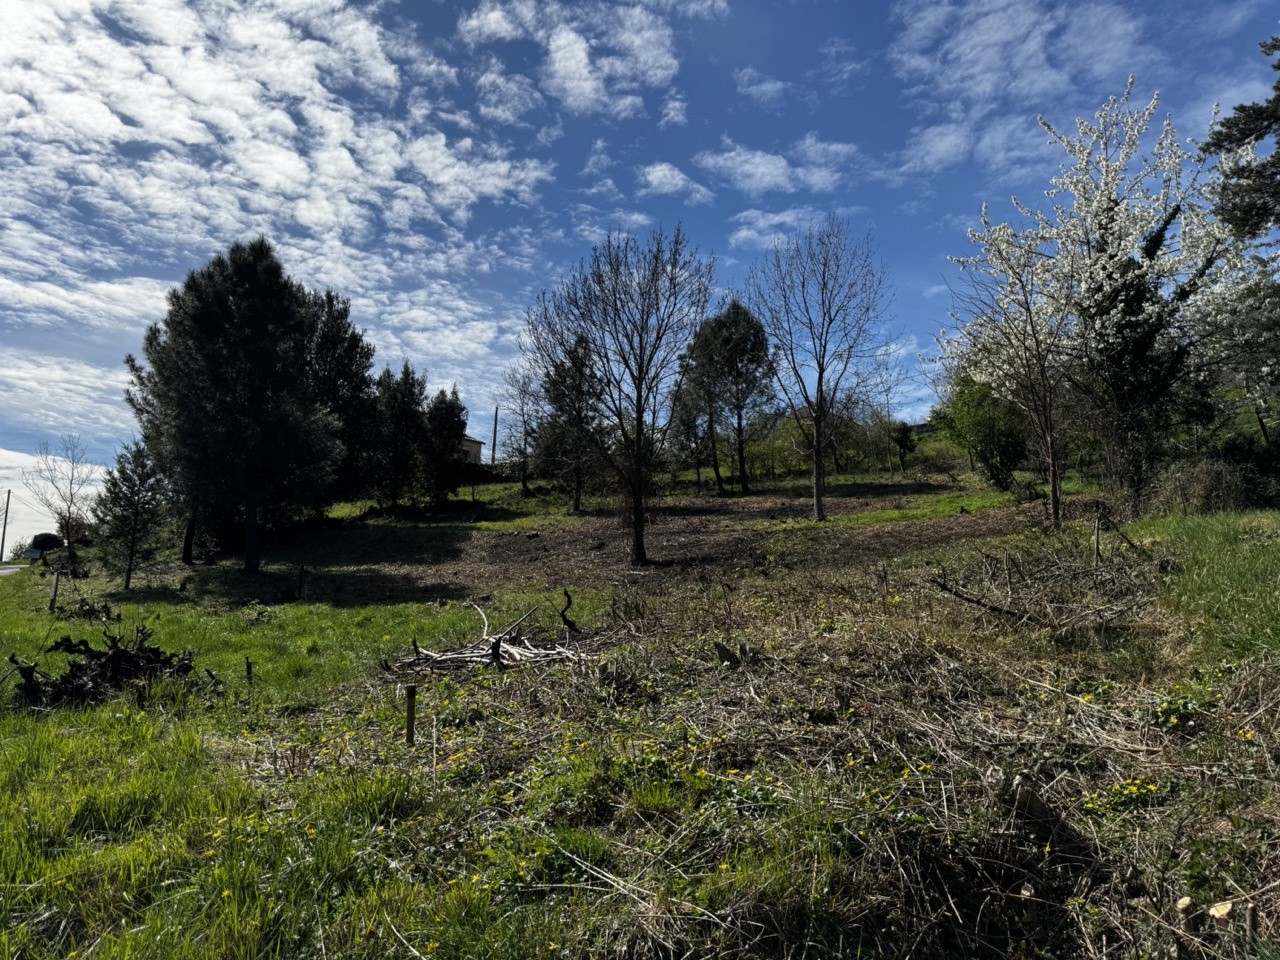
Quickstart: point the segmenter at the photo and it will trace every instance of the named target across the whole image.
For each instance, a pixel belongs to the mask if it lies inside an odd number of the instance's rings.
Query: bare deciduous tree
[[[519,477],[522,496],[533,494],[529,485],[530,463],[533,456],[538,422],[541,417],[543,405],[537,374],[526,357],[520,357],[504,371],[502,388],[499,397],[503,406],[509,413],[509,426],[503,441],[504,451],[512,460]]]
[[[45,441],[38,443],[35,464],[30,470],[22,470],[22,481],[33,497],[54,519],[59,533],[67,544],[70,554],[74,558],[74,540],[85,525],[91,496],[90,487],[97,473],[97,467],[88,460],[87,448],[78,435],[69,433],[59,438],[55,448]]]
[[[803,236],[780,242],[749,274],[746,287],[749,310],[762,322],[776,351],[775,372],[779,387],[807,447],[812,464],[814,519],[825,520],[825,456],[831,419],[843,398],[878,380],[876,370],[890,353],[884,315],[890,298],[885,269],[877,259],[871,235],[855,239],[847,222],[834,215],[810,227]]]
[[[628,507],[632,536],[630,559],[636,565],[647,563],[644,534],[646,503],[669,425],[672,389],[678,377],[680,356],[704,316],[711,291],[713,264],[692,247],[679,227],[670,237],[657,230],[643,243],[630,236],[610,235],[550,293],[544,293],[527,314],[527,350],[545,380],[577,349],[582,351],[598,393],[597,404],[603,429],[592,436],[601,457],[615,475]]]

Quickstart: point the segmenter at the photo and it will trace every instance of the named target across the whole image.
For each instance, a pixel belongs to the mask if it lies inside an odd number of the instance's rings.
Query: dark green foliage
[[[92,514],[98,559],[108,573],[121,577],[125,591],[130,589],[132,576],[137,566],[153,559],[159,546],[166,512],[168,489],[153,458],[141,443],[135,442],[124,446],[118,454],[115,467],[106,471],[101,490],[93,504]]]
[[[417,375],[406,359],[398,376],[386,367],[375,384],[376,436],[371,459],[370,488],[378,502],[385,506],[397,504],[414,493],[422,462],[427,450],[426,407],[426,377]]]
[[[1112,213],[1101,213],[1090,253],[1095,263],[1075,303],[1080,333],[1080,364],[1070,373],[1071,384],[1082,398],[1104,450],[1106,472],[1112,484],[1136,510],[1177,423],[1193,415],[1197,397],[1187,380],[1194,371],[1193,341],[1180,333],[1182,311],[1221,252],[1212,247],[1196,270],[1168,289],[1162,289],[1155,263],[1176,240],[1181,208],[1175,203],[1160,224],[1145,238],[1136,256],[1119,245],[1116,210],[1120,202],[1114,199]]]
[[[143,343],[144,364],[131,356],[126,358],[133,382],[126,396],[140,423],[143,442],[192,515],[237,517],[243,522],[245,570],[254,573],[259,567],[258,515],[277,515],[322,504],[341,455],[337,419],[317,393],[321,383],[332,387],[332,378],[316,369],[315,348],[332,333],[344,345],[345,306],[336,298],[318,298],[327,317],[315,318],[316,300],[289,279],[267,240],[260,238],[249,244],[234,244],[171,291],[165,320],[148,328]]]
[[[331,291],[311,292],[299,288],[308,332],[306,375],[308,389],[313,399],[335,419],[337,438],[343,449],[335,469],[334,482],[328,494],[335,499],[352,498],[363,495],[376,434],[372,427],[375,416],[374,382],[371,373],[374,361],[374,348],[350,320],[350,300]]]
[[[916,450],[917,442],[913,427],[906,422],[898,421],[891,425],[890,438],[897,454],[900,470],[905,473],[906,469],[906,457]]]
[[[30,541],[30,548],[44,551],[48,550],[59,549],[64,545],[64,541],[62,537],[54,533],[45,532],[36,534]]]
[[[704,321],[699,327],[685,356],[684,381],[691,396],[696,397],[705,419],[706,445],[715,472],[718,489],[723,492],[723,481],[720,473],[716,437],[718,428],[725,422],[733,433],[740,489],[747,493],[749,484],[746,469],[746,427],[753,415],[773,400],[772,380],[773,372],[767,335],[761,323],[738,300],[732,300],[724,311]]]
[[[424,493],[434,506],[442,506],[462,484],[466,475],[465,462],[462,455],[462,442],[466,435],[467,411],[460,399],[455,385],[449,393],[441,389],[427,406],[425,415],[426,431],[426,452],[421,480]]]
[[[931,418],[957,443],[965,448],[973,466],[1000,491],[1010,491],[1014,484],[1014,472],[1027,457],[1028,447],[1020,412],[1012,403],[998,399],[989,385],[975,381],[971,376],[960,375],[952,386],[946,401],[934,409]]]
[[[1205,153],[1223,156],[1223,182],[1217,198],[1217,212],[1240,236],[1259,237],[1280,225],[1280,150],[1273,149],[1268,156],[1241,161],[1233,157],[1234,152],[1280,138],[1280,79],[1276,80],[1271,98],[1263,102],[1237,105],[1230,114],[1214,127],[1202,148]],[[1264,56],[1280,55],[1280,36],[1275,36],[1259,45]],[[1280,71],[1280,57],[1271,64],[1274,70]]]

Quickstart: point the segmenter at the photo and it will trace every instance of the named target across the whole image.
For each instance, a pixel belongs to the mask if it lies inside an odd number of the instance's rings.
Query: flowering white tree
[[[982,229],[969,232],[980,253],[955,260],[965,272],[966,284],[956,295],[955,316],[962,324],[954,334],[941,340],[943,362],[953,374],[962,370],[978,382],[988,384],[996,396],[1012,403],[1025,414],[1037,437],[1039,458],[1048,481],[1051,519],[1055,529],[1060,523],[1063,418],[1075,336],[1074,317],[1064,308],[1054,256],[1054,245],[1043,221],[1018,229],[1006,223],[992,224],[984,208]]]
[[[1059,412],[1064,388],[1080,399],[1103,443],[1112,480],[1131,495],[1139,496],[1171,427],[1172,411],[1180,390],[1195,376],[1204,341],[1213,331],[1206,303],[1221,294],[1221,283],[1242,252],[1228,229],[1213,218],[1210,185],[1201,157],[1184,150],[1168,120],[1153,144],[1147,144],[1159,99],[1135,106],[1132,78],[1123,96],[1110,98],[1092,119],[1077,119],[1074,132],[1062,133],[1042,119],[1042,126],[1069,158],[1047,192],[1048,209],[1038,209],[1013,201],[1026,225],[1019,229],[983,220],[983,229],[970,234],[980,252],[957,261],[972,281],[958,303],[958,318],[967,322],[948,354],[972,358],[971,374],[1028,412],[1041,438],[1041,455],[1049,475],[1055,522],[1058,445],[1048,425],[1051,410]]]

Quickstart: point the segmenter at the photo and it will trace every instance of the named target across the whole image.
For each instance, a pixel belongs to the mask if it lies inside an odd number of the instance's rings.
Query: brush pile
[[[105,648],[98,649],[86,640],[76,640],[67,635],[54,642],[45,652],[67,654],[67,667],[61,675],[54,675],[12,654],[8,658],[20,678],[14,694],[18,705],[29,708],[80,707],[99,703],[130,690],[139,691],[158,680],[168,678],[187,682],[194,670],[193,653],[170,653],[151,643],[152,633],[146,625],[138,625],[130,639],[104,628]]]

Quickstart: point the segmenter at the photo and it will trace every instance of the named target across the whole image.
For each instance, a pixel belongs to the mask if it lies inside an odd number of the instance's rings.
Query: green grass
[[[403,744],[404,692],[378,676],[378,660],[418,645],[439,650],[476,640],[481,620],[465,597],[439,595],[391,572],[418,559],[417,578],[488,525],[563,522],[507,506],[497,519],[375,520],[360,512],[277,551],[261,576],[244,578],[229,565],[195,570],[185,592],[170,575],[126,601],[98,580],[70,585],[119,602],[124,624],[147,621],[165,647],[191,649],[228,684],[221,700],[157,690],[143,711],[128,697],[86,710],[31,713],[0,706],[0,957],[292,958],[661,956],[671,943],[700,956],[781,956],[805,943],[808,956],[899,955],[922,930],[940,956],[1020,949],[1022,908],[1010,909],[1004,893],[1030,881],[1065,937],[1132,937],[1133,955],[1163,951],[1168,905],[1187,892],[1200,907],[1271,882],[1259,873],[1276,838],[1268,751],[1280,724],[1265,708],[1277,679],[1268,657],[1280,638],[1280,513],[1144,521],[1131,532],[1163,558],[1143,638],[1029,636],[930,588],[937,565],[907,556],[876,570],[805,565],[826,551],[822,525],[805,524],[792,569],[770,568],[729,581],[691,577],[573,594],[579,623],[605,626],[610,608],[645,609],[600,637],[591,663],[423,678],[416,748]],[[1093,844],[1105,865],[1125,864],[1125,886],[1082,883],[1077,868],[990,798],[991,742],[1003,767],[1036,770],[1049,803]],[[58,663],[40,653],[51,635],[95,636],[93,623],[54,623],[45,610],[49,581],[32,571],[0,579],[0,651]],[[965,491],[904,496],[902,506],[837,517],[826,526],[904,523],[1001,506],[1000,494]],[[493,627],[537,605],[540,623],[555,624],[556,592],[534,584],[499,588],[482,604]],[[1087,557],[1082,534],[1071,532],[980,544],[990,556],[1042,549]],[[724,668],[710,649],[713,639],[759,652],[741,669]],[[313,572],[307,603],[270,599],[295,581],[299,562]],[[244,657],[255,661],[252,697],[244,682]]]
[[[973,513],[1011,505],[1016,502],[1013,495],[992,491],[965,491],[963,492],[916,494],[893,498],[902,502],[903,506],[846,513],[829,513],[827,520],[821,523],[811,519],[745,521],[734,525],[743,529],[772,530],[827,526],[840,527],[862,527],[936,519],[958,515],[963,511]]]
[[[1280,523],[1280,514],[1266,511],[1205,516],[1177,516],[1145,521],[1134,526],[1134,535],[1161,545],[1177,559],[1177,566],[1168,577],[1164,592],[1170,612],[1184,625],[1188,637],[1210,657],[1247,654],[1260,649],[1280,650]]]

